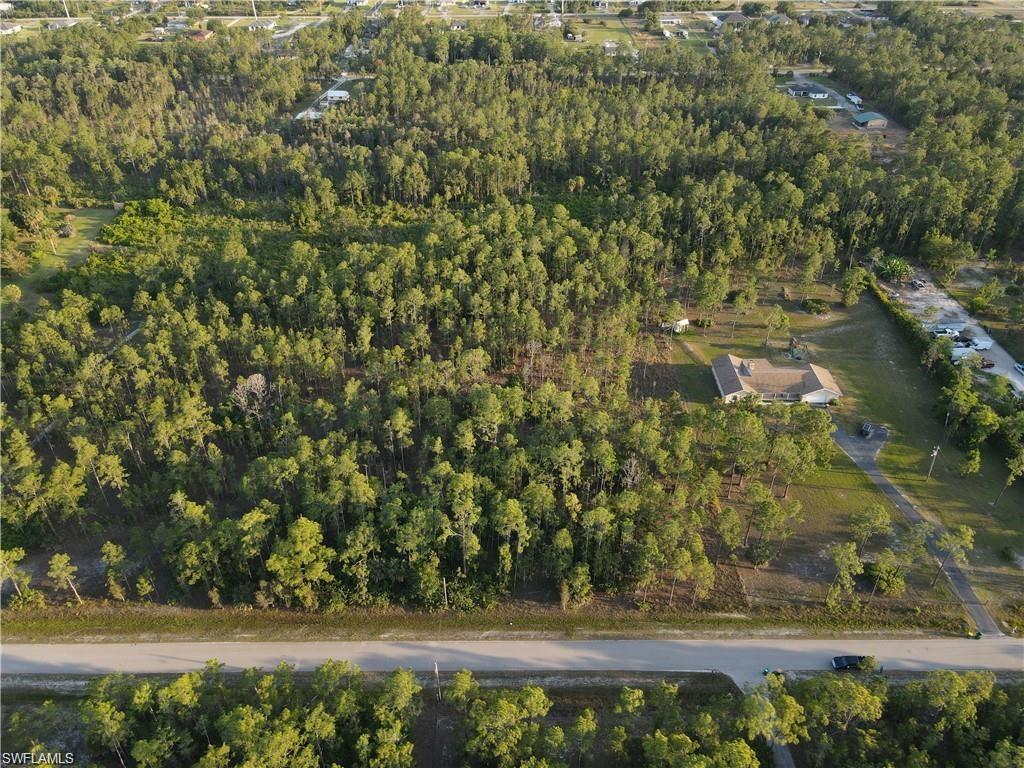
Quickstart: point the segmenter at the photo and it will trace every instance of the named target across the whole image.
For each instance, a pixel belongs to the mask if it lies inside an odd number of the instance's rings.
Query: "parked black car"
[[[864,663],[867,657],[865,656],[837,656],[832,659],[832,667],[838,671],[854,671],[862,669]]]

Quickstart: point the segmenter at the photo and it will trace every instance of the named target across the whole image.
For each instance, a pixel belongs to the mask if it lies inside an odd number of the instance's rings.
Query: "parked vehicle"
[[[936,338],[941,338],[943,337],[953,339],[959,336],[959,331],[949,328],[932,329],[932,336]]]
[[[1019,373],[1024,374],[1024,364],[1019,363],[1015,363],[1014,366],[1014,370],[1018,372]]]
[[[959,364],[963,360],[972,357],[978,357],[979,355],[977,351],[970,346],[957,346],[952,349],[951,354],[951,359],[955,364]]]
[[[856,107],[861,108],[864,100],[855,93],[851,92],[846,94],[846,99]]]
[[[981,351],[992,349],[994,343],[992,339],[988,338],[976,338],[970,341],[970,344],[973,349]]]
[[[926,287],[927,283],[925,281],[918,279],[913,279],[910,284],[913,288],[917,289],[921,289]]]
[[[938,330],[947,330],[952,331],[956,334],[962,333],[966,329],[967,325],[966,321],[961,320],[953,316],[940,319],[928,327],[928,331],[934,332]]]
[[[862,668],[867,658],[866,656],[837,656],[832,659],[832,668],[838,671],[858,671]]]
[[[874,426],[868,422],[864,422],[860,429],[860,435],[866,438],[871,436],[874,430]]]
[[[990,359],[986,358],[982,358],[980,365],[981,369],[990,369],[995,367],[995,362]]]

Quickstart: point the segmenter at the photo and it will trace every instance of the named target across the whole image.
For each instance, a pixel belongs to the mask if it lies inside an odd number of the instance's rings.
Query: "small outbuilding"
[[[0,35],[6,36],[16,34],[22,30],[22,25],[14,23],[2,22],[0,25]]]
[[[888,123],[887,118],[876,112],[865,112],[856,114],[852,118],[852,123],[856,128],[861,129],[886,128]]]

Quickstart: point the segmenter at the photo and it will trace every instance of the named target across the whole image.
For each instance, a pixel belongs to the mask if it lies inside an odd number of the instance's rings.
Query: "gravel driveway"
[[[914,316],[922,319],[922,323],[929,324],[952,318],[966,323],[966,333],[975,338],[992,339],[979,322],[974,319],[960,304],[947,293],[932,282],[927,274],[915,276],[927,283],[922,289],[914,289],[908,285],[899,287],[899,299]],[[1024,376],[1013,368],[1015,360],[1001,345],[993,341],[993,348],[980,352],[982,356],[994,362],[995,366],[986,372],[1007,377],[1018,393],[1024,394]]]

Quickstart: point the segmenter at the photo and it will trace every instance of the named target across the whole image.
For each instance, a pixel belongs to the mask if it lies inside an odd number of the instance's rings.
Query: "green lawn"
[[[574,23],[577,29],[586,35],[586,44],[600,45],[609,40],[617,41],[622,45],[628,45],[632,39],[630,34],[621,21],[616,18],[596,21]]]
[[[799,309],[798,302],[782,300],[779,286],[762,287],[763,305],[781,303],[791,318],[791,332],[808,344],[811,360],[831,369],[846,397],[832,410],[849,429],[867,419],[890,427],[890,439],[878,459],[884,472],[919,504],[924,512],[943,525],[969,524],[977,533],[968,571],[985,600],[1019,600],[1024,591],[1024,574],[1019,566],[1003,558],[999,551],[1008,546],[1019,556],[1024,555],[1024,483],[1019,482],[1005,493],[997,509],[991,506],[1006,477],[1002,458],[995,450],[984,450],[981,474],[964,478],[955,471],[964,454],[943,437],[942,417],[935,412],[939,390],[920,363],[918,356],[882,307],[868,294],[852,309],[834,308],[829,316],[815,317]],[[731,330],[733,315],[724,311],[717,319],[717,325],[706,333],[695,328],[682,338],[703,361],[727,352],[746,356],[764,356],[784,365],[788,339],[778,333],[766,353],[760,318],[763,308],[738,319],[734,338]],[[709,369],[702,374],[692,355],[683,350],[675,353],[676,379],[686,398],[703,403],[716,394]],[[942,446],[932,480],[925,479],[933,446]],[[827,286],[816,286],[811,295],[826,297],[832,293]]]
[[[49,224],[55,227],[61,223],[65,214],[72,213],[74,233],[70,238],[53,237],[52,246],[49,238],[45,237],[39,239],[38,246],[43,255],[32,271],[23,277],[10,281],[22,290],[22,303],[28,311],[34,309],[44,291],[44,284],[47,279],[61,268],[74,265],[84,260],[88,254],[98,235],[100,228],[114,218],[115,214],[112,208],[84,208],[80,209],[58,209],[49,216]]]

